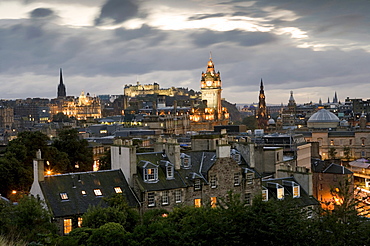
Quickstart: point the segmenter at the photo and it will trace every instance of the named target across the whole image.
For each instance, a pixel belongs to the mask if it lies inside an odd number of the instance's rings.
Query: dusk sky
[[[59,79],[59,68],[62,68],[68,95],[77,96],[83,91],[92,95],[111,94],[115,95],[122,94],[124,85],[139,82],[143,84],[159,83],[161,87],[184,87],[200,90],[201,71],[205,71],[211,51],[216,70],[220,71],[223,85],[222,97],[232,103],[250,103],[258,101],[259,85],[262,77],[265,86],[266,102],[270,104],[287,103],[292,90],[297,103],[314,102],[332,100],[336,90],[340,102],[347,98],[370,98],[370,0],[308,0],[304,1],[284,0],[229,1],[225,0],[68,0],[0,0],[0,99],[11,99],[32,97],[55,98]]]

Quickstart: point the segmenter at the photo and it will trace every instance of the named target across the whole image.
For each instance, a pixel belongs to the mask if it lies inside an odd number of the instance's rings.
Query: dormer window
[[[59,194],[61,195],[60,196],[62,200],[68,200],[68,196],[67,193],[63,192]]]
[[[181,159],[181,164],[183,168],[190,168],[191,166],[191,158],[190,156],[183,153],[182,153],[180,157]]]
[[[277,187],[277,197],[280,201],[281,200],[284,198],[284,188],[282,187]]]
[[[262,201],[268,201],[268,189],[266,187],[262,187]]]
[[[150,162],[146,161],[145,160],[145,164],[143,166],[143,176],[144,182],[153,183],[158,182],[158,165],[156,165]]]
[[[157,181],[158,177],[157,168],[145,168],[144,171],[144,181],[149,182]]]
[[[300,186],[296,184],[294,185],[293,186],[293,198],[299,198],[300,196]]]
[[[167,161],[165,165],[166,173],[166,179],[174,179],[174,165],[171,163]]]
[[[232,158],[238,163],[242,162],[241,161],[241,157],[240,152],[234,149],[231,149],[231,153],[230,154],[231,158]]]

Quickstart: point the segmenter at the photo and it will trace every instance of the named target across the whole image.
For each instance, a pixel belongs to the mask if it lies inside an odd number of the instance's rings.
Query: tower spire
[[[66,89],[64,84],[63,81],[62,68],[60,68],[60,82],[58,86],[57,95],[58,98],[65,98],[66,96]]]

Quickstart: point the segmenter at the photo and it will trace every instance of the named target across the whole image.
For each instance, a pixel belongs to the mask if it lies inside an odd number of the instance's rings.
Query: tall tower
[[[66,96],[66,89],[64,84],[63,83],[62,69],[60,67],[60,82],[58,86],[57,97],[60,98],[65,98]]]
[[[207,102],[207,108],[212,108],[216,110],[218,119],[222,119],[221,93],[222,89],[221,90],[221,85],[220,72],[215,73],[214,64],[212,60],[212,59],[211,55],[207,65],[207,69],[205,73],[203,72],[202,71],[201,80],[201,85],[202,101],[206,100]]]
[[[264,129],[267,127],[267,123],[268,119],[266,106],[264,90],[264,87],[262,79],[261,78],[260,88],[259,99],[258,108],[256,116],[258,125],[259,128]]]
[[[293,96],[293,91],[291,91],[290,94],[290,96],[288,104],[288,112],[293,115],[295,115],[296,109],[296,104],[295,100]]]
[[[336,104],[338,103],[337,93],[335,91],[335,94],[333,98],[333,103]]]

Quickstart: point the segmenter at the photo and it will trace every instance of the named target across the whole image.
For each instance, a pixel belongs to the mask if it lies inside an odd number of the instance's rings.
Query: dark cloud
[[[271,33],[253,32],[236,31],[236,30],[224,32],[211,31],[207,30],[201,30],[189,35],[192,39],[194,44],[200,47],[205,47],[213,44],[225,42],[231,43],[235,43],[242,46],[252,46],[264,44],[272,42],[277,41],[277,37]]]
[[[137,2],[134,2],[130,0],[108,0],[102,7],[99,17],[95,19],[95,25],[99,25],[105,21],[103,20],[113,20],[114,23],[120,23],[137,16],[138,12],[138,7]]]
[[[43,18],[51,16],[54,14],[53,10],[52,10],[48,8],[36,8],[38,9],[34,9],[31,13],[30,11],[30,17],[33,18]]]
[[[199,20],[201,20],[211,18],[224,17],[225,15],[226,14],[218,13],[216,14],[201,14],[193,16],[187,19],[190,21]]]

